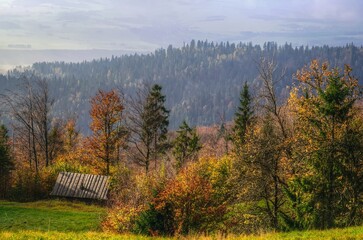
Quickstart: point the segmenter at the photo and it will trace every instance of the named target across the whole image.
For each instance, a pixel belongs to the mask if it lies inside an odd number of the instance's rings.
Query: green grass
[[[16,231],[27,230],[46,231],[75,232],[96,231],[100,231],[99,224],[101,219],[105,212],[104,208],[78,203],[55,201],[39,201],[41,202],[26,203],[0,202],[0,231]]]
[[[284,233],[271,233],[259,236],[254,239],[258,240],[256,239],[285,240],[341,240],[358,240],[363,239],[363,227],[362,226],[358,227],[353,227],[341,229],[333,229],[321,231],[321,230],[299,231]]]
[[[131,235],[121,235],[108,233],[92,232],[76,232],[78,233],[72,232],[56,232],[50,231],[52,232],[32,231],[22,231],[18,232],[0,232],[0,240],[19,240],[38,239],[57,240],[61,239],[62,240],[89,240],[87,239],[98,240],[110,239],[117,240],[130,239],[134,240],[139,239],[145,240],[152,239],[164,239],[162,238],[154,238],[141,236]]]
[[[53,200],[51,201],[43,201],[28,203],[20,203],[0,201],[0,239],[62,239],[60,240],[74,239],[152,239],[148,237],[132,235],[122,235],[102,232],[100,228],[100,222],[105,213],[105,208],[99,206]],[[284,233],[269,233],[256,236],[228,236],[227,239],[258,240],[268,239],[273,240],[311,240],[354,240],[363,239],[363,226],[359,227],[355,227],[322,231],[308,231]],[[222,239],[220,235],[206,237],[196,236],[189,236],[185,239]],[[162,240],[168,238],[158,238]]]
[[[110,233],[103,233],[100,227],[100,223],[103,217],[106,213],[106,208],[94,205],[87,205],[83,203],[78,203],[63,201],[51,200],[49,201],[43,201],[23,203],[0,201],[0,239],[60,239],[64,240],[71,239],[134,239],[151,239],[147,237],[130,235],[122,235]]]

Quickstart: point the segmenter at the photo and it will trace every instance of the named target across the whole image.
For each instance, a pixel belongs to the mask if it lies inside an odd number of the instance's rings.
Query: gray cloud
[[[346,41],[361,44],[363,40],[361,28],[363,21],[361,14],[363,10],[363,1],[355,0],[308,0],[304,1],[292,0],[278,0],[274,1],[264,0],[177,0],[173,1],[163,0],[125,0],[121,1],[105,0],[91,0],[87,1],[75,0],[8,0],[0,4],[0,14],[3,18],[0,22],[0,29],[2,36],[0,40],[0,47],[4,48],[15,42],[28,42],[36,49],[48,48],[79,49],[123,49],[139,51],[148,51],[171,44],[178,46],[193,39],[207,39],[211,41],[252,41],[258,43],[269,41],[276,41],[280,43],[291,42],[295,44],[322,44],[341,45]]]
[[[202,21],[211,22],[218,21],[222,21],[226,19],[226,16],[218,15],[214,16],[209,16],[202,20]]]
[[[21,27],[20,25],[13,22],[6,21],[2,21],[1,23],[0,21],[0,29],[9,30],[20,29]]]
[[[8,48],[24,49],[30,49],[31,47],[31,45],[29,44],[10,44],[9,43]]]

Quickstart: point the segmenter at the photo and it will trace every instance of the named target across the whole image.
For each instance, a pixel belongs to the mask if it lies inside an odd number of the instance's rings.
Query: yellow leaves
[[[305,112],[305,109],[301,107],[301,96],[299,96],[299,89],[296,87],[295,87],[291,90],[290,95],[288,101],[288,106],[291,111],[296,113],[301,114]]]
[[[323,63],[321,68],[324,73],[328,68],[329,66],[327,62],[325,62]],[[318,62],[315,60],[317,63],[318,66]]]
[[[215,158],[203,158],[199,161],[202,163],[207,163],[207,167],[206,167],[209,180],[212,186],[217,186],[220,188],[214,190],[219,191],[226,191],[229,189],[220,189],[227,179],[229,177],[232,166],[232,161],[231,157],[227,156],[223,156],[223,157],[219,159]]]
[[[299,91],[309,88],[309,92],[311,96],[317,95],[318,91],[323,91],[328,84],[331,78],[340,77],[343,83],[351,90],[352,90],[358,86],[358,80],[350,75],[352,70],[349,65],[345,65],[343,74],[341,75],[339,68],[334,68],[330,69],[328,62],[323,62],[321,65],[318,60],[313,60],[309,67],[305,67],[301,70],[297,71],[295,77],[300,83]]]
[[[330,69],[327,61],[320,64],[318,60],[313,60],[310,65],[309,68],[305,67],[300,71],[297,72],[296,77],[300,84],[292,90],[288,101],[290,110],[291,110],[296,120],[295,123],[299,129],[306,133],[308,137],[313,135],[320,131],[324,128],[326,121],[323,116],[320,107],[324,104],[322,95],[326,94],[327,88],[333,79],[340,76],[339,69],[337,68]],[[357,80],[351,77],[350,74],[351,68],[346,65],[344,74],[341,78],[344,85],[351,91],[355,91],[357,82]],[[311,145],[311,139],[307,142]],[[346,101],[350,101],[349,97]]]
[[[100,174],[101,172],[97,166],[97,162],[95,162],[93,158],[87,153],[84,148],[80,147],[72,151],[62,154],[60,154],[55,160],[53,165],[73,167],[75,172],[85,172],[95,174]]]
[[[132,231],[134,226],[133,222],[143,209],[142,207],[132,206],[124,204],[121,204],[113,206],[113,208],[108,210],[107,217],[102,221],[101,225],[103,230],[107,232],[113,232],[126,233]]]

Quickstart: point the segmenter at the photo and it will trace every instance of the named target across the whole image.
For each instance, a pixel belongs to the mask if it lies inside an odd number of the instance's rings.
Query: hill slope
[[[279,68],[277,72],[286,67],[286,73],[284,78],[277,87],[281,95],[285,97],[289,87],[293,82],[293,74],[314,59],[327,60],[334,66],[343,67],[345,63],[351,65],[356,76],[363,81],[363,47],[348,45],[341,47],[292,47],[289,43],[282,46],[269,42],[262,46],[242,43],[237,44],[223,43],[216,44],[212,42],[202,41],[193,41],[180,49],[170,46],[166,49],[160,49],[151,54],[144,54],[126,55],[77,63],[54,62],[33,64],[32,69],[38,74],[50,79],[53,94],[56,99],[55,106],[55,115],[63,116],[74,114],[78,115],[82,130],[87,130],[88,122],[89,98],[94,95],[99,88],[106,89],[118,87],[127,94],[131,94],[143,82],[157,83],[161,84],[167,99],[167,106],[171,110],[170,125],[171,129],[176,129],[184,118],[192,125],[208,125],[220,122],[222,117],[226,120],[231,120],[237,104],[240,89],[245,81],[249,82],[256,92],[260,87],[260,82],[258,78],[258,62],[261,57],[267,57],[274,60]],[[14,79],[19,75],[19,71],[10,71],[10,80],[3,76],[0,80],[2,88],[15,88],[17,83]]]

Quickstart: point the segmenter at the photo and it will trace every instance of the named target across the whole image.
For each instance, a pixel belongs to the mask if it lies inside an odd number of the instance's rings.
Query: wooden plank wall
[[[61,172],[58,176],[56,182],[52,191],[49,195],[55,196],[75,198],[94,199],[103,200],[107,200],[107,196],[109,185],[109,176],[88,174],[84,174],[67,172]]]

